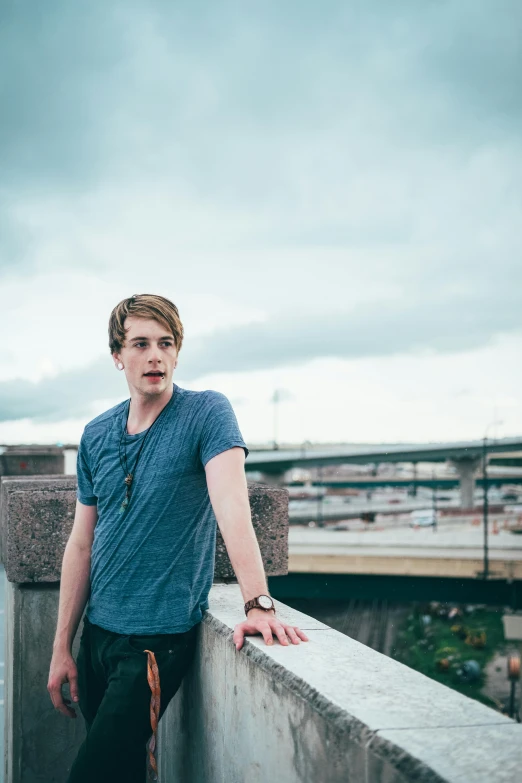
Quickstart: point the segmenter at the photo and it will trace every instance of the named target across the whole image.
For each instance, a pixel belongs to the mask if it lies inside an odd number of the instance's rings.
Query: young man
[[[62,697],[62,684],[69,683],[72,702],[78,702],[86,723],[87,736],[74,763],[67,783],[143,782],[149,739],[149,763],[154,771],[155,724],[178,689],[193,657],[198,627],[206,609],[213,576],[217,519],[245,601],[246,620],[235,627],[233,642],[239,651],[247,634],[262,634],[267,644],[272,644],[274,634],[282,645],[308,640],[300,629],[280,622],[272,608],[258,544],[252,527],[244,465],[248,453],[228,398],[216,391],[193,392],[172,383],[184,334],[176,305],[161,296],[141,295],[122,300],[114,309],[109,320],[109,343],[116,369],[125,372],[131,398],[92,420],[85,428],[78,451],[78,497],[73,527],[63,558],[58,621],[47,689],[56,709],[73,719],[77,716],[69,700]],[[85,621],[76,665],[72,656],[72,644],[86,604]]]

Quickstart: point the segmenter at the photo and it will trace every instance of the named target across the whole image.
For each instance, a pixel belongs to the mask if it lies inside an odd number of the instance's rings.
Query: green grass
[[[480,692],[485,683],[484,674],[484,667],[494,654],[504,648],[504,637],[501,610],[481,607],[457,607],[463,612],[458,618],[450,619],[446,615],[450,607],[443,604],[415,605],[405,619],[403,626],[398,630],[393,657],[397,660],[426,675],[468,696],[496,709],[500,706]],[[466,682],[459,673],[464,662],[472,659],[479,664],[481,671],[480,679],[474,682]],[[485,646],[475,647],[465,641],[478,636],[485,633]],[[442,658],[448,660],[448,670],[442,670],[439,662]],[[459,631],[451,630],[457,626],[461,626]],[[429,622],[422,618],[430,617]]]

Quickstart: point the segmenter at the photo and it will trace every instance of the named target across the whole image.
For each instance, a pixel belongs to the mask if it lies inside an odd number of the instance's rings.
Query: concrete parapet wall
[[[258,783],[270,778],[286,783],[512,783],[522,780],[522,726],[278,602],[278,616],[306,631],[311,641],[296,646],[266,645],[260,637],[248,637],[241,652],[232,643],[233,627],[244,619],[242,595],[237,585],[220,584],[212,587],[209,610],[201,623],[195,663],[160,723],[159,749],[160,783],[218,783]],[[0,501],[7,577],[6,658],[5,783],[64,783],[84,733],[82,718],[74,722],[54,711],[46,688],[58,607],[60,564],[74,516],[76,478],[2,479]],[[268,575],[286,572],[287,512],[288,493],[282,489],[253,485],[249,488],[252,516]],[[232,573],[222,544],[218,541],[216,552],[216,577],[228,578]],[[78,629],[73,654],[82,628]]]
[[[0,517],[2,548],[1,553],[8,580],[20,584],[59,581],[64,550],[72,528],[75,513],[77,480],[75,476],[44,476],[27,478],[2,478],[0,490]],[[251,483],[249,487],[249,497],[253,524],[260,547],[266,573],[269,577],[288,573],[288,490]],[[215,578],[234,578],[234,573],[222,538],[218,528],[216,545]]]
[[[85,735],[84,722],[80,714],[76,720],[66,718],[54,708],[46,689],[58,612],[59,584],[18,585],[6,583],[6,632],[4,694],[5,714],[4,751],[4,783],[65,783],[77,751]],[[83,624],[80,625],[73,647],[73,654],[76,659]],[[68,688],[64,688],[64,695],[69,696]]]
[[[214,783],[220,779],[233,783],[257,783],[268,778],[288,783],[451,783],[518,783],[522,778],[522,726],[286,606],[278,604],[279,616],[305,630],[311,641],[296,646],[266,645],[260,637],[249,637],[241,651],[237,652],[231,639],[234,625],[242,620],[242,600],[237,585],[215,585],[211,593],[210,608],[201,624],[198,651],[194,666],[161,721],[159,741],[160,779],[165,783],[180,780]]]

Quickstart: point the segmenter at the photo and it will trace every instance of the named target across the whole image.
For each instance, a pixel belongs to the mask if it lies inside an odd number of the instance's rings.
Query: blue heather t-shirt
[[[229,400],[218,391],[191,391],[174,384],[174,392],[159,420],[149,429],[135,435],[126,434],[127,399],[88,423],[81,438],[77,460],[78,500],[85,505],[97,505],[98,516],[91,555],[91,590],[86,615],[91,622],[111,631],[126,634],[184,633],[201,620],[206,609],[214,572],[216,521],[208,494],[204,466],[214,456],[237,445],[249,454]],[[127,464],[134,477],[129,505],[123,514],[120,509],[126,493],[125,474],[120,462],[124,441],[126,445]],[[147,436],[135,471],[136,456],[145,436]]]

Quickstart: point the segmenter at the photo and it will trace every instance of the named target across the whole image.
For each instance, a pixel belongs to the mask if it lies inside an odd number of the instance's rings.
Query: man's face
[[[149,396],[161,395],[165,390],[172,388],[172,374],[177,361],[177,352],[173,335],[167,329],[154,319],[146,319],[133,316],[126,318],[124,325],[126,336],[125,342],[119,354],[113,354],[115,364],[122,362],[130,389]]]

